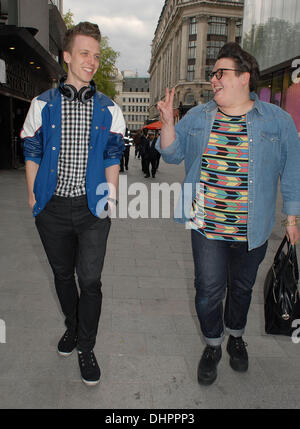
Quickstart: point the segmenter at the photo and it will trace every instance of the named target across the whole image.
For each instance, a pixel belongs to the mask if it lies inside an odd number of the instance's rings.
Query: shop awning
[[[1,50],[9,60],[9,56],[14,56],[21,61],[31,65],[37,72],[43,73],[43,76],[52,80],[60,78],[64,72],[63,68],[39,42],[35,39],[34,34],[36,34],[36,29],[32,28],[19,27],[12,25],[0,25],[0,42]]]

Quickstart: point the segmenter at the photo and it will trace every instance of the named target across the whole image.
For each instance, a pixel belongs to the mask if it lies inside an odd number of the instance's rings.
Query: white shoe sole
[[[65,357],[69,357],[73,352],[73,351],[69,353],[62,352],[58,350],[57,351],[57,352],[60,356]]]
[[[87,385],[88,386],[94,386],[100,383],[100,379],[96,381],[88,381],[82,378],[83,383]]]

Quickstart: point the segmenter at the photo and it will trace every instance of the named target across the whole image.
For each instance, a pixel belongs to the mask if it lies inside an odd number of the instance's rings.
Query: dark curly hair
[[[250,91],[254,91],[257,89],[257,85],[260,75],[259,66],[256,59],[250,54],[241,48],[240,44],[233,42],[229,42],[223,46],[219,52],[218,56],[218,60],[222,58],[231,58],[235,63],[237,69],[242,70],[235,73],[239,76],[242,72],[250,72],[250,80],[249,84],[250,88]]]
[[[71,52],[73,44],[74,38],[78,35],[83,35],[91,37],[98,41],[100,44],[101,40],[101,33],[97,24],[95,24],[88,22],[81,22],[66,31],[63,42],[63,51]]]

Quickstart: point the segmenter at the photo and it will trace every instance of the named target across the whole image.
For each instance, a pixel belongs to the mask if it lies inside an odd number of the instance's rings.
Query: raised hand
[[[162,100],[157,103],[157,109],[159,110],[160,114],[160,118],[163,125],[172,125],[174,124],[173,105],[174,100],[175,88],[172,89],[170,93],[169,88],[166,88],[165,95],[165,100]]]

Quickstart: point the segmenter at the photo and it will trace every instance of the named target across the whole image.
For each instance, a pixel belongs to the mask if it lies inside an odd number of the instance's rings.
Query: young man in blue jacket
[[[266,253],[268,239],[274,224],[277,188],[279,177],[283,201],[283,212],[287,215],[286,234],[293,245],[299,238],[296,215],[300,215],[300,143],[296,127],[290,115],[275,105],[261,102],[254,92],[259,75],[257,60],[235,43],[228,43],[222,48],[211,74],[211,83],[215,99],[206,104],[192,108],[174,128],[173,109],[174,88],[170,93],[167,88],[165,100],[158,103],[162,121],[161,138],[157,146],[166,162],[178,164],[185,160],[186,174],[178,207],[175,217],[180,222],[185,222],[191,228],[193,254],[195,267],[196,309],[206,346],[198,366],[198,383],[208,385],[214,382],[217,376],[217,367],[222,355],[221,345],[224,339],[225,327],[230,335],[227,344],[231,368],[241,372],[248,370],[248,354],[242,336],[245,330],[252,291],[258,268]],[[223,300],[226,296],[224,313]]]
[[[49,90],[33,99],[20,136],[24,139],[24,149],[29,205],[33,212],[38,231],[54,275],[55,286],[64,316],[67,329],[58,344],[58,353],[63,356],[69,356],[76,347],[82,379],[87,385],[96,385],[100,380],[100,369],[93,351],[96,340],[102,300],[101,285],[101,273],[104,261],[111,220],[107,214],[117,205],[116,194],[118,183],[120,161],[124,147],[123,140],[125,124],[121,110],[112,100],[97,91],[93,78],[99,66],[101,34],[97,25],[84,21],[66,32],[64,43],[64,60],[68,68],[67,76],[61,79],[59,88]],[[80,293],[78,293],[75,277],[76,272]]]

